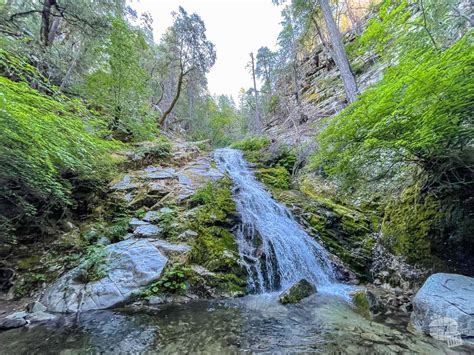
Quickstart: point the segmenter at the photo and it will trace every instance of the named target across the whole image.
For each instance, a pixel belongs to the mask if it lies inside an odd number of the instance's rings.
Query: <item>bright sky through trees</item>
[[[172,24],[171,11],[177,11],[179,6],[183,6],[189,13],[196,12],[205,22],[207,29],[207,37],[216,45],[217,57],[216,63],[208,75],[209,89],[212,94],[225,94],[232,95],[236,100],[238,92],[241,87],[248,88],[253,85],[251,77],[246,66],[250,59],[249,53],[253,51],[255,54],[260,46],[269,46],[272,50],[281,29],[279,24],[281,20],[280,13],[281,9],[273,5],[270,0],[141,0],[139,2],[133,1],[133,6],[141,11],[149,11],[155,20],[153,24],[155,39],[159,40],[165,29]]]

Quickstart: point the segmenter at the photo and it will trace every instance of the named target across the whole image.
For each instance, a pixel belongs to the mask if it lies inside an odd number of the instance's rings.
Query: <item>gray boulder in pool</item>
[[[82,270],[80,266],[70,271],[61,277],[47,289],[41,301],[46,306],[48,311],[66,313],[110,308],[128,300],[133,293],[141,291],[145,286],[158,279],[166,265],[168,260],[150,240],[144,239],[130,239],[107,246],[106,250],[108,254],[104,270],[106,276],[96,281],[85,283],[81,281]]]
[[[470,337],[474,336],[474,278],[456,274],[438,273],[430,276],[425,282],[413,299],[413,312],[411,318],[412,322],[416,328],[428,334],[432,333],[439,322],[448,322],[456,327],[456,333],[458,332],[463,336]]]

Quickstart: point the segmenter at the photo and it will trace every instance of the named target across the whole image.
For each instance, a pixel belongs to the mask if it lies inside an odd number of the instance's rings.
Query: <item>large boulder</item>
[[[104,277],[98,280],[84,283],[82,276],[84,271],[81,265],[65,274],[47,289],[42,299],[42,303],[46,306],[48,311],[66,313],[110,308],[128,300],[133,293],[141,291],[144,287],[159,278],[168,261],[167,257],[160,252],[159,247],[147,239],[136,239],[132,238],[106,247],[107,256],[104,266]]]
[[[413,325],[418,329],[431,335],[438,323],[444,320],[455,325],[460,335],[470,337],[474,336],[474,278],[456,274],[438,273],[430,276],[417,293],[413,300],[413,312],[411,318]]]
[[[305,279],[302,279],[296,283],[280,295],[279,300],[282,304],[291,304],[299,302],[303,299],[308,297],[316,292],[316,287]]]

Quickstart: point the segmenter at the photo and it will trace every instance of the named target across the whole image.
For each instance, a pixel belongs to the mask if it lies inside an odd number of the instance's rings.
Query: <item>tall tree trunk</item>
[[[252,75],[254,88],[255,96],[255,112],[256,126],[258,131],[261,131],[262,127],[262,124],[260,116],[260,112],[258,94],[256,82],[255,67],[253,51],[251,54],[250,52],[252,71]]]
[[[342,41],[341,35],[334,20],[328,0],[318,0],[327,26],[332,47],[333,58],[337,65],[342,79],[347,99],[350,103],[357,100],[357,91],[358,93],[357,85],[348,60]]]
[[[184,78],[184,76],[187,74],[182,71],[181,69],[178,79],[178,81],[176,93],[169,107],[164,112],[160,118],[159,117],[158,124],[159,126],[163,126],[167,118],[174,108],[180,96],[181,91]]]
[[[41,42],[46,48],[49,44],[50,32],[52,24],[51,23],[51,15],[52,7],[56,4],[56,0],[44,0],[41,15],[42,19],[41,24],[40,36]]]

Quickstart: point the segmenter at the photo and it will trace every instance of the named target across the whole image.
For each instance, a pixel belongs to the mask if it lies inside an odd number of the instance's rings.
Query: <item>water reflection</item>
[[[284,306],[278,303],[274,294],[249,296],[244,298],[224,301],[200,301],[182,305],[170,305],[155,309],[101,311],[85,313],[78,318],[70,316],[50,324],[0,332],[0,354],[58,354],[159,352],[164,353],[191,353],[284,352],[318,352],[359,353],[363,352],[386,353],[410,353],[441,354],[449,352],[444,344],[427,337],[411,334],[405,330],[406,319],[392,319],[385,324],[369,321],[356,314],[347,303],[333,296],[317,294],[296,305]],[[456,347],[455,351],[468,353],[468,349]]]

